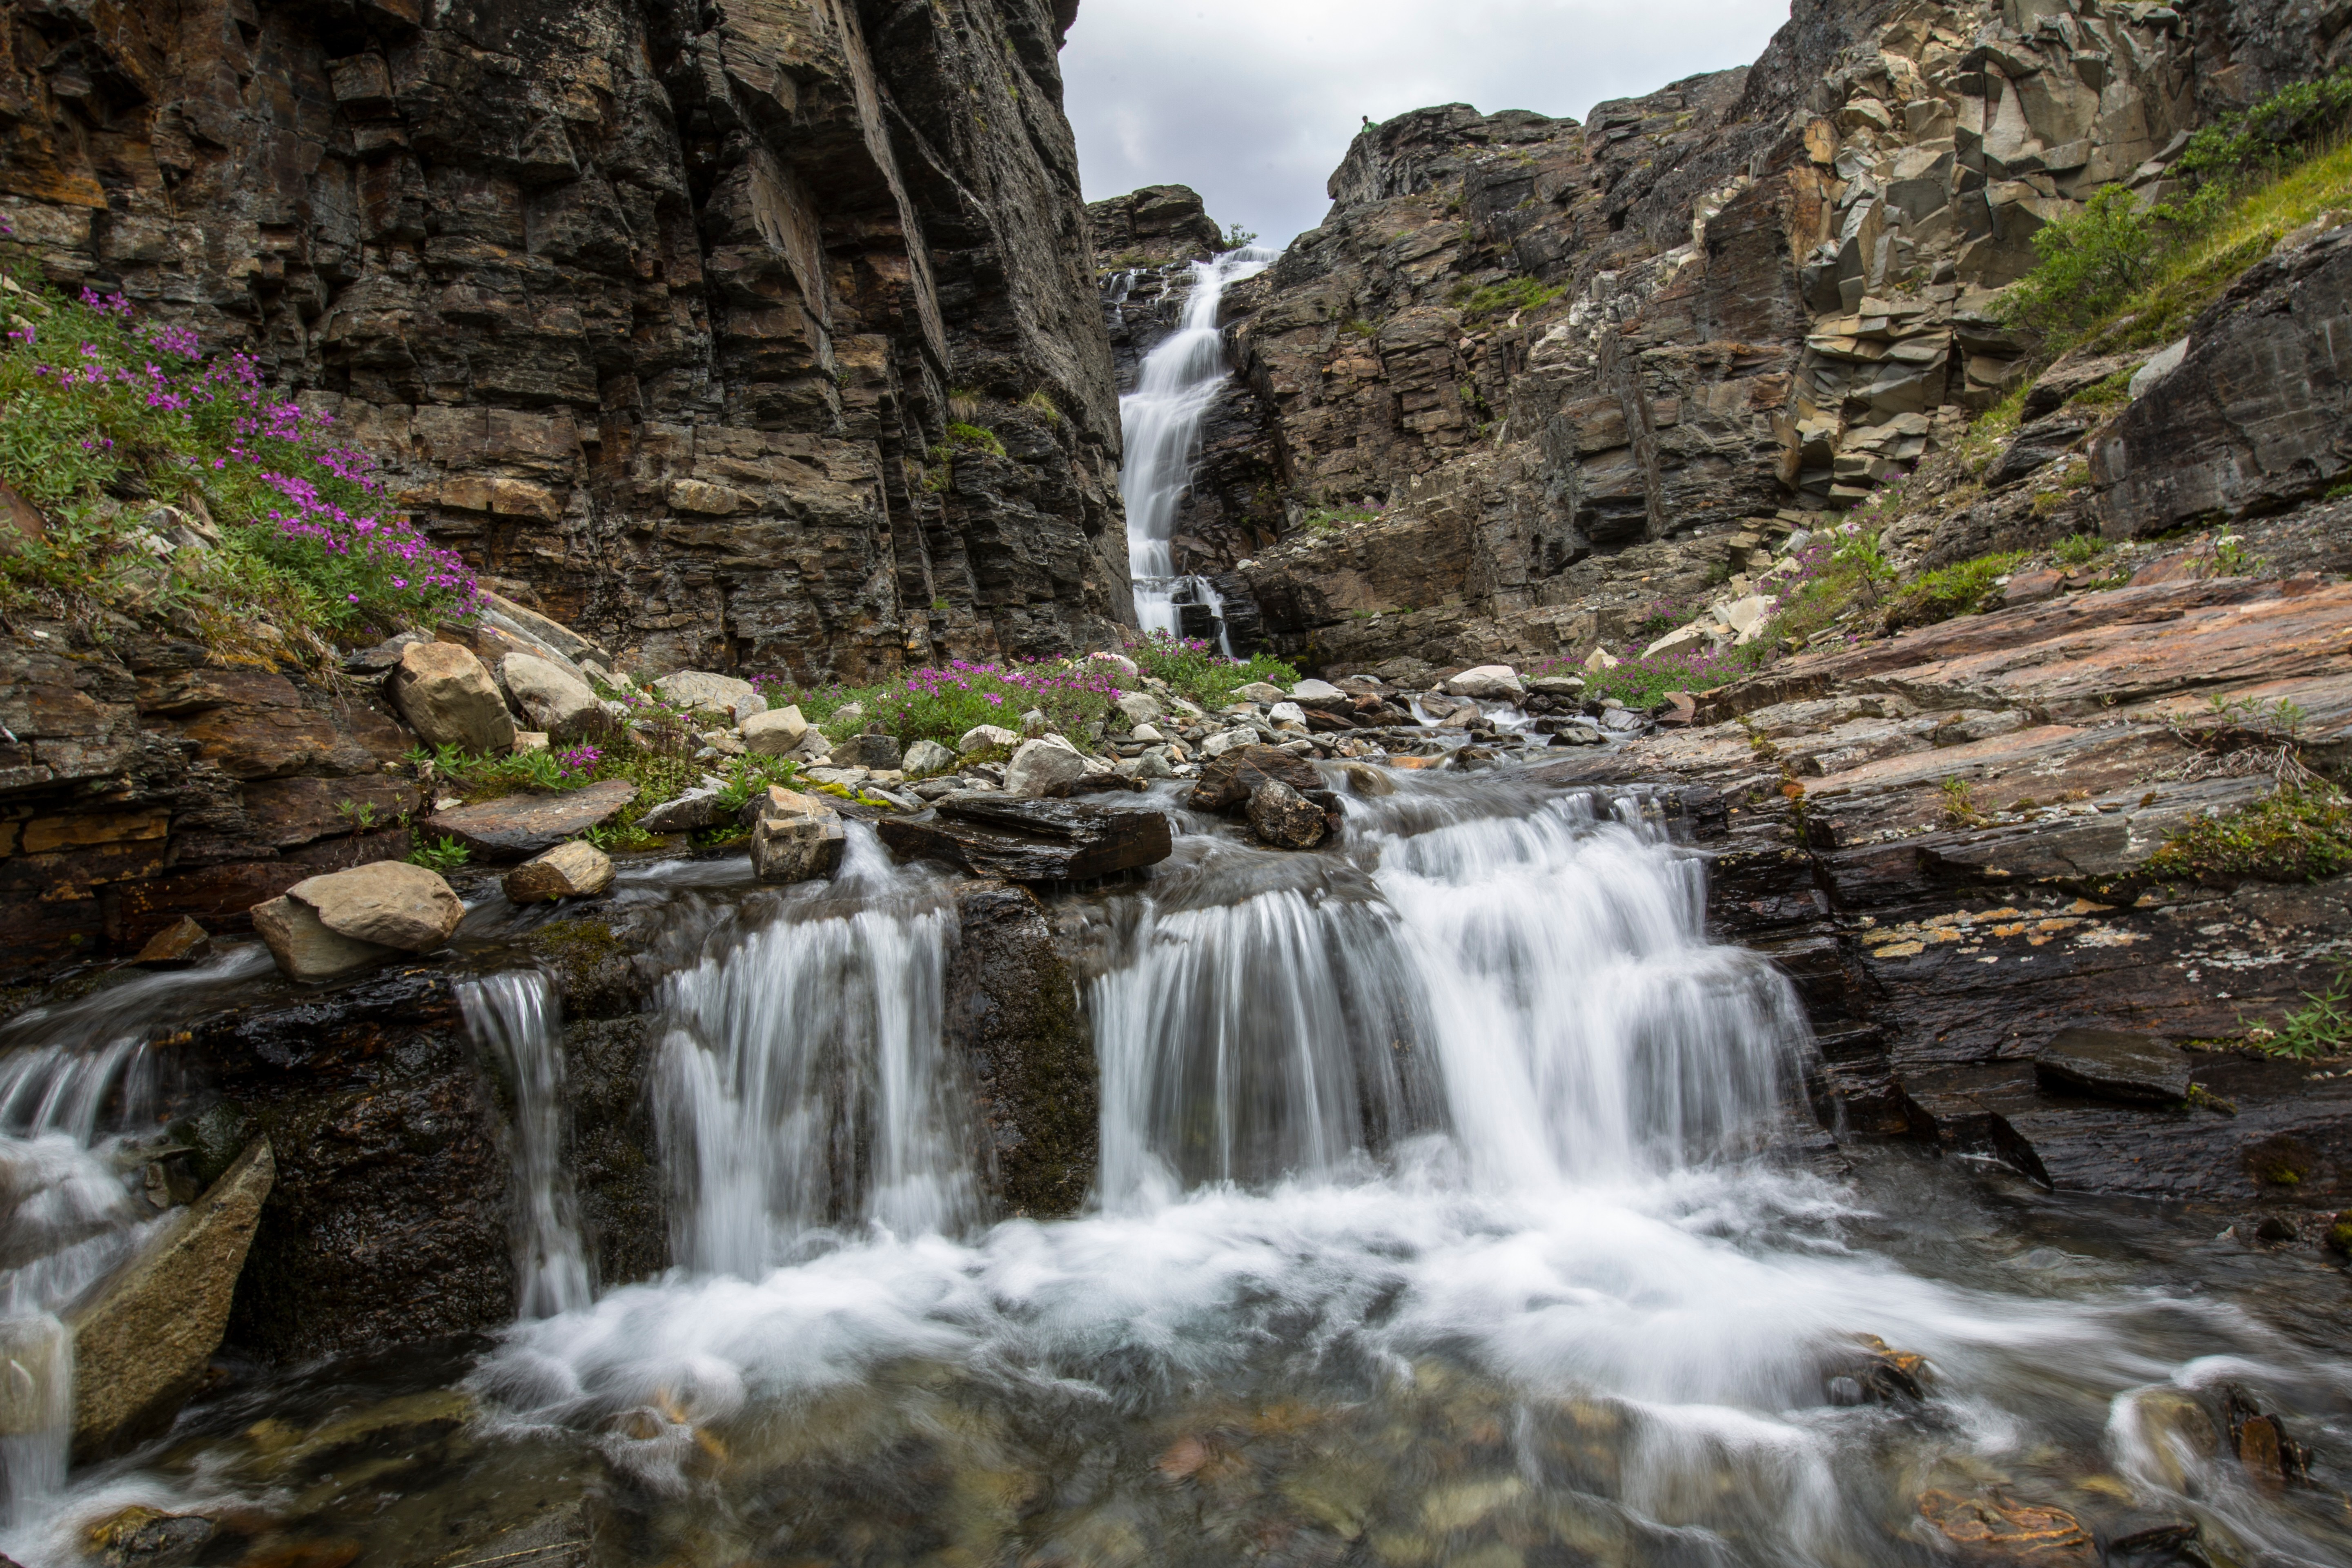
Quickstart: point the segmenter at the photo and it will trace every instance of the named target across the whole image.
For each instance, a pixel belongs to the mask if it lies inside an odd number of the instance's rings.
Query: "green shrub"
[[[2096,534],[2074,534],[2061,540],[2053,547],[2052,553],[2060,563],[2072,567],[2088,564],[2111,548],[2107,541]]]
[[[2153,215],[2139,210],[2135,194],[2126,187],[2114,184],[2099,192],[2079,212],[2048,223],[2032,237],[2040,265],[2005,295],[2004,310],[2011,321],[2060,337],[2073,335],[2102,321],[2156,279],[2160,235]]]
[[[1977,614],[1988,608],[1999,586],[1997,580],[2027,559],[2022,551],[1984,556],[1931,572],[1904,586],[1893,595],[1885,619],[1889,629],[1933,625],[1962,616]]]
[[[2326,991],[2302,994],[2305,1005],[2282,1016],[2275,1026],[2256,1025],[2247,1027],[2247,1043],[2268,1055],[2303,1062],[2341,1056],[2352,1051],[2352,966],[2340,971]],[[2338,1230],[2352,1214],[2338,1215]]]
[[[2278,170],[2344,129],[2352,119],[2352,73],[2340,73],[2327,78],[2291,84],[2246,111],[2201,129],[2192,138],[2171,171],[2177,176],[2204,184],[2233,182],[2253,173]]]
[[[2246,879],[2282,882],[2315,881],[2352,870],[2352,803],[2331,787],[2312,784],[2283,789],[2261,802],[2218,817],[2198,817],[2171,836],[2145,863],[2146,871],[2156,878],[2222,882]]]
[[[341,440],[330,413],[306,409],[263,385],[258,361],[240,353],[205,357],[194,331],[145,319],[126,300],[84,289],[75,300],[21,278],[0,355],[0,480],[48,513],[43,536],[0,555],[0,613],[21,607],[100,625],[103,609],[162,618],[220,653],[331,668],[335,637],[372,637],[471,612],[478,589],[465,563],[388,506],[373,458]],[[216,547],[172,548],[155,534],[157,504],[171,504],[218,531]]]
[[[1301,679],[1299,672],[1288,663],[1262,653],[1240,662],[1224,657],[1205,641],[1171,637],[1164,633],[1156,633],[1126,641],[1123,650],[1144,675],[1165,681],[1178,694],[1212,713],[1230,704],[1238,687],[1261,681],[1286,689]]]
[[[468,847],[451,837],[444,836],[430,844],[417,841],[407,858],[409,862],[445,876],[468,863],[471,855]]]

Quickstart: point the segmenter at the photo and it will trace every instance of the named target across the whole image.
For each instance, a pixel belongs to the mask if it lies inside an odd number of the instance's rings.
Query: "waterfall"
[[[184,1017],[191,995],[249,979],[269,967],[267,954],[256,943],[194,970],[135,978],[65,1005],[27,1010],[0,1030],[0,1522],[26,1521],[65,1484],[72,1405],[72,1343],[60,1314],[136,1252],[145,1238],[166,1221],[139,1184],[151,1155],[131,1139],[154,1131],[155,1070],[147,1040],[160,1021]]]
[[[853,824],[845,868],[832,889],[811,889],[772,922],[671,976],[662,1000],[658,1101],[662,1143],[672,1190],[673,1258],[693,1271],[756,1277],[828,1227],[874,1226],[902,1235],[952,1230],[977,1217],[969,1140],[957,1114],[941,1041],[946,967],[953,935],[953,912],[927,872],[894,868],[869,829]]]
[[[1126,464],[1121,478],[1136,611],[1143,630],[1185,635],[1183,607],[1198,605],[1203,613],[1193,636],[1203,630],[1223,643],[1223,602],[1204,578],[1179,574],[1173,549],[1177,510],[1200,450],[1202,425],[1228,373],[1218,313],[1228,285],[1264,271],[1280,253],[1265,247],[1244,247],[1189,266],[1191,283],[1179,329],[1151,350],[1141,363],[1136,389],[1120,399]],[[1118,298],[1123,300],[1131,279],[1122,274]]]
[[[569,1169],[569,1122],[561,1004],[544,973],[525,969],[459,983],[457,993],[470,1034],[504,1068],[514,1094],[515,1176],[520,1194],[515,1223],[519,1312],[525,1320],[547,1317],[584,1305],[593,1297],[591,1273],[578,1226],[576,1198]]]

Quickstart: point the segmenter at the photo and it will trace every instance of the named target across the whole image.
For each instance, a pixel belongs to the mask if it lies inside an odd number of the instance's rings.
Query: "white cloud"
[[[1367,114],[1376,121],[1423,106],[1462,100],[1488,112],[1509,108],[1583,118],[1594,102],[1651,91],[1684,76],[1750,63],[1789,13],[1784,0],[1084,0],[1061,60],[1089,200],[1161,182],[1192,184],[1221,222],[1239,221],[1276,243],[1319,222],[1328,205],[1323,184]]]

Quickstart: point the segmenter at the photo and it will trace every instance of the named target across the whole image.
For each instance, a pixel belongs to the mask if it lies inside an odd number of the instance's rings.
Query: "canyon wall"
[[[1661,601],[1688,602],[1762,565],[1758,545],[1912,468],[2016,386],[2033,344],[1999,321],[1991,293],[2034,265],[2033,233],[2110,183],[2158,198],[2189,131],[2344,56],[2347,11],[2287,0],[2158,5],[2096,0],[1803,0],[1758,63],[1594,108],[1588,123],[1452,104],[1400,116],[1360,134],[1330,180],[1331,212],[1268,272],[1226,296],[1239,374],[1218,410],[1179,532],[1183,565],[1255,602],[1273,646],[1333,669],[1402,656],[1443,666],[1562,653],[1622,636]],[[2092,499],[2074,509],[1993,508],[1950,537],[1962,552],[2028,545],[2105,520]]]
[[[259,0],[8,0],[0,5],[0,208],[16,248],[68,289],[86,283],[202,331],[207,349],[243,349],[392,466],[403,500],[501,591],[594,637],[639,674],[694,666],[856,679],[942,657],[1055,652],[1105,639],[1131,616],[1116,476],[1119,425],[1055,54],[1076,0],[340,0],[302,5]],[[951,417],[993,427],[1004,454],[941,447]]]

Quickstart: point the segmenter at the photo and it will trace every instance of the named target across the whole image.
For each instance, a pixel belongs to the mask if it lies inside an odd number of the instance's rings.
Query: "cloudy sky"
[[[1377,121],[1424,105],[1465,100],[1487,112],[1511,107],[1583,119],[1595,102],[1652,90],[1684,76],[1751,62],[1790,12],[1785,0],[1084,0],[1061,59],[1089,201],[1159,182],[1191,184],[1220,222],[1239,221],[1276,244],[1319,222],[1328,205],[1323,184],[1366,115]]]

